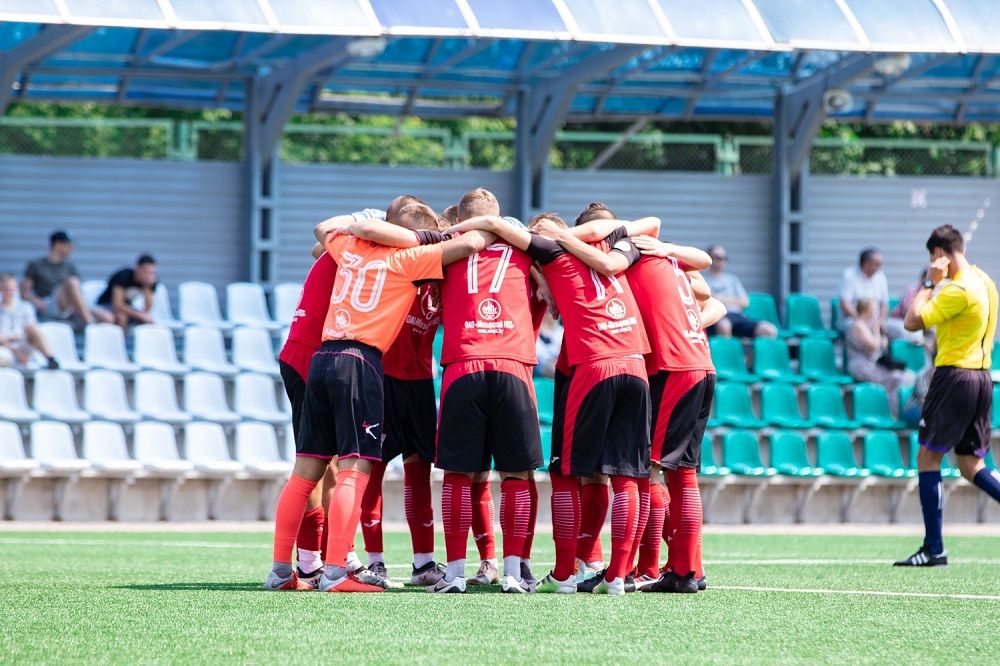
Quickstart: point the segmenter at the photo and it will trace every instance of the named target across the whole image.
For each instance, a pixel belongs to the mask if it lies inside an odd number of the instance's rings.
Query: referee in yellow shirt
[[[931,260],[928,278],[914,299],[905,317],[904,327],[912,332],[935,327],[937,346],[934,374],[924,402],[919,432],[920,448],[918,454],[919,492],[925,528],[925,539],[919,550],[908,558],[894,562],[896,566],[947,566],[947,558],[942,535],[943,490],[940,471],[943,456],[954,448],[962,475],[1000,503],[1000,473],[984,464],[984,458],[990,454],[992,387],[990,373],[992,348],[997,327],[998,293],[995,284],[987,274],[966,259],[963,235],[949,224],[933,230],[926,244]],[[946,276],[952,281],[931,298],[935,286]]]

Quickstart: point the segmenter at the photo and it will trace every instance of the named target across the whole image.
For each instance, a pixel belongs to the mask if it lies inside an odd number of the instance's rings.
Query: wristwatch
[[[934,282],[928,279],[929,280],[924,280],[922,284],[922,287],[926,289],[933,289],[935,285]]]

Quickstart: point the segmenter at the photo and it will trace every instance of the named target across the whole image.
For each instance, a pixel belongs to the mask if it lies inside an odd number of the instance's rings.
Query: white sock
[[[317,550],[315,551],[309,550],[297,549],[298,563],[298,568],[304,573],[310,573],[322,568],[323,564],[321,556],[321,551]]]
[[[521,558],[518,556],[507,556],[503,558],[503,567],[504,575],[513,577],[517,580],[521,580],[520,566],[521,562]]]
[[[526,567],[530,569],[530,559],[522,558],[521,559],[521,563]]]
[[[586,563],[586,567],[593,571],[597,572],[603,570],[605,567],[605,563],[602,561],[595,561]]]
[[[416,568],[420,568],[433,561],[434,553],[414,553],[413,560],[413,566]]]
[[[347,554],[346,559],[346,569],[349,571],[355,571],[363,566],[355,551],[352,550]]]
[[[447,570],[445,576],[445,581],[450,582],[456,578],[465,576],[465,559],[461,559],[459,560],[449,561],[447,564]]]
[[[384,564],[383,553],[377,552],[368,552],[367,554],[368,564],[369,566],[375,563],[380,563]]]

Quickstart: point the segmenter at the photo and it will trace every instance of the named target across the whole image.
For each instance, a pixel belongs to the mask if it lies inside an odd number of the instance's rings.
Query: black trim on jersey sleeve
[[[602,240],[606,241],[610,246],[614,246],[619,241],[629,237],[628,231],[624,225],[618,227]]]
[[[630,237],[625,237],[614,243],[608,252],[617,252],[623,255],[628,261],[628,266],[630,267],[637,263],[642,256],[640,251]]]
[[[430,245],[442,243],[452,238],[451,234],[445,234],[435,230],[416,230],[415,233],[420,245]]]
[[[542,265],[548,264],[554,261],[566,251],[555,241],[536,234],[532,234],[526,253],[535,261]]]

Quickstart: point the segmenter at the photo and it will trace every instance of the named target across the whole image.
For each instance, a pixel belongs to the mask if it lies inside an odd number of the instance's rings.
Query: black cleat
[[[667,572],[657,581],[642,588],[642,592],[681,593],[698,593],[698,584],[692,573],[682,577],[672,572]]]
[[[908,567],[940,567],[949,565],[946,552],[936,555],[932,554],[927,548],[926,545],[922,545],[918,551],[909,557],[898,561],[894,562],[893,566]]]
[[[625,593],[631,593],[636,592],[635,582],[635,578],[633,574],[629,572],[626,576],[624,580],[625,588]]]
[[[703,591],[707,589],[707,576],[703,575],[701,578],[697,579],[697,583],[698,591]]]
[[[598,584],[604,581],[604,575],[606,570],[602,570],[594,576],[584,581],[577,583],[577,592],[589,593],[593,593]]]

